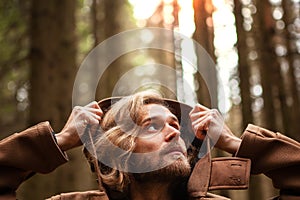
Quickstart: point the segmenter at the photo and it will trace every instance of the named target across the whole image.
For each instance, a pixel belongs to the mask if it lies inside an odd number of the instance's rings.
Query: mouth
[[[174,146],[167,148],[163,153],[166,155],[170,155],[168,154],[175,155],[179,155],[186,156],[186,153],[183,148],[177,145],[175,146]]]
[[[176,153],[184,154],[183,150],[180,148],[175,148],[177,149],[172,149],[168,152],[171,153],[177,154]]]

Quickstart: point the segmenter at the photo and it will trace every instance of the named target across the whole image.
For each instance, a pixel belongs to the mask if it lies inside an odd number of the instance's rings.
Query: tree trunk
[[[71,110],[71,99],[72,89],[76,67],[75,60],[76,50],[75,45],[75,34],[74,36],[75,24],[74,14],[75,8],[75,2],[69,0],[61,2],[57,0],[47,4],[41,2],[36,0],[33,0],[32,7],[31,27],[30,31],[31,43],[30,62],[31,60],[31,75],[30,82],[31,86],[30,95],[30,102],[31,102],[29,123],[31,125],[41,121],[48,120],[53,124],[53,128],[57,131],[61,129]]]
[[[202,46],[196,49],[198,70],[200,73],[195,74],[195,78],[198,87],[196,92],[197,94],[198,102],[203,104],[209,107],[217,108],[217,96],[218,92],[216,71],[214,63],[215,59],[214,51],[213,38],[212,12],[209,8],[213,8],[211,0],[193,0],[194,12],[194,17],[196,29],[192,38]],[[203,53],[203,49],[206,50],[207,54]],[[209,54],[210,58],[207,58]]]
[[[94,25],[93,29],[95,41],[95,47],[103,41],[125,30],[125,26],[126,24],[125,19],[128,19],[128,14],[125,9],[128,1],[125,5],[123,0],[113,0],[115,1],[108,0],[104,0],[100,1],[94,0],[94,16],[92,16],[92,20]],[[125,70],[126,62],[124,58],[118,58],[108,67],[101,77],[99,82],[96,96],[97,100],[100,100],[107,97],[111,97],[113,94],[114,88],[122,73]],[[106,47],[108,53],[113,52],[115,47]],[[106,55],[100,55],[104,61],[106,59]],[[101,59],[97,59],[97,62],[101,62]],[[120,44],[119,48],[122,48],[122,44]]]
[[[262,96],[264,104],[263,103],[263,108],[262,112],[263,116],[263,126],[272,130],[276,124],[274,112],[275,112],[274,101],[275,95],[274,97],[273,91],[277,89],[277,84],[273,85],[272,82],[274,80],[272,76],[277,76],[277,71],[278,65],[276,59],[269,59],[275,57],[270,47],[270,42],[269,38],[272,37],[266,28],[265,22],[265,11],[266,7],[265,2],[257,1],[256,2],[257,13],[253,16],[254,20],[253,27],[251,31],[254,37],[256,47],[255,51],[257,52],[258,58],[253,62],[257,63],[260,75],[260,79],[263,90]],[[275,72],[274,74],[269,72]]]
[[[29,124],[32,125],[42,121],[49,120],[54,130],[59,133],[71,112],[71,100],[74,78],[76,70],[76,62],[75,15],[76,1],[70,0],[63,1],[57,0],[50,1],[46,3],[38,0],[33,0],[31,11],[31,25],[30,29],[31,49],[30,53],[31,71],[30,84],[31,88],[30,93],[30,109]],[[80,148],[69,152],[70,163],[59,168],[54,172],[48,175],[36,175],[25,183],[18,192],[18,199],[42,199],[63,192],[86,188],[91,185],[91,180],[87,175],[88,171]]]
[[[180,96],[183,92],[182,87],[180,91],[179,88],[176,88],[178,81],[180,81],[180,70],[176,75],[175,69],[181,68],[181,61],[176,62],[175,57],[175,52],[177,49],[179,54],[181,53],[181,49],[178,48],[174,45],[180,45],[181,41],[176,42],[175,34],[173,32],[175,26],[178,26],[178,7],[176,0],[172,2],[160,2],[155,11],[150,17],[147,21],[146,27],[152,27],[165,28],[170,30],[161,35],[157,35],[155,31],[153,32],[156,42],[161,45],[161,48],[169,49],[173,52],[168,52],[164,50],[160,49],[148,49],[145,51],[149,57],[151,57],[154,61],[153,63],[162,65],[173,68],[174,70],[166,76],[161,71],[157,70],[153,76],[153,80],[157,80],[157,82],[162,83],[156,86],[152,87],[161,92],[165,97],[170,98],[175,98],[180,99]],[[173,12],[168,14],[173,16],[174,20],[172,23],[165,19],[166,14],[164,14],[164,9],[168,6],[173,6]]]
[[[296,139],[300,140],[300,136],[299,135],[300,131],[300,127],[299,120],[300,116],[299,93],[297,87],[297,83],[295,75],[295,67],[294,67],[297,57],[300,61],[300,56],[297,52],[296,45],[297,38],[293,38],[293,34],[287,29],[294,23],[295,18],[299,17],[299,7],[298,10],[298,17],[297,14],[297,9],[293,3],[289,0],[282,0],[282,6],[284,11],[283,20],[285,24],[285,28],[283,31],[282,36],[285,40],[285,45],[287,49],[286,61],[287,61],[289,67],[285,75],[286,79],[286,86],[284,90],[288,96],[285,102],[287,104],[286,107],[285,113],[288,113],[287,119],[285,119],[285,130],[285,134]]]
[[[234,12],[236,20],[236,25],[238,40],[237,39],[238,58],[239,56],[238,65],[239,73],[242,104],[242,109],[243,125],[244,129],[249,123],[253,123],[252,101],[250,89],[251,87],[250,81],[251,71],[251,66],[248,60],[249,49],[246,41],[249,35],[248,35],[243,26],[244,20],[242,13],[243,6],[239,0],[235,0],[234,3],[235,3]],[[261,184],[259,184],[259,177],[253,177],[250,181],[250,186],[248,194],[248,199],[261,199]]]
[[[241,13],[242,9],[242,6],[239,0],[235,0],[234,2],[235,4],[234,11],[236,22],[237,36],[237,49],[239,59],[238,61],[238,65],[240,81],[240,86],[242,103],[242,108],[243,128],[247,128],[246,127],[249,123],[253,123],[253,115],[251,107],[252,102],[250,94],[250,84],[249,80],[250,76],[250,67],[247,61],[248,54],[248,50],[246,42],[246,33],[243,27],[243,17]]]

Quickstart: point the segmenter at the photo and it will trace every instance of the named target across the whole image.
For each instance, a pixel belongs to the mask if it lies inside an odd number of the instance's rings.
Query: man
[[[188,115],[192,108],[174,101],[165,100],[155,93],[142,92],[122,99],[113,105],[105,114],[101,123],[101,127],[103,134],[95,134],[101,137],[95,139],[96,149],[98,150],[96,156],[100,162],[100,176],[108,192],[118,193],[118,198],[122,192],[125,197],[135,199],[147,199],[147,197],[156,199],[188,199],[185,186],[191,171],[191,167],[189,161],[195,154],[187,155],[187,136],[189,138],[188,127],[182,130],[182,125],[190,122],[187,116],[181,117],[181,113]],[[209,128],[209,123],[219,123],[213,126],[223,127],[223,122],[218,118],[210,118],[211,113],[217,113],[201,106],[194,109],[191,113],[191,117],[196,135],[199,139],[203,139],[203,127]],[[229,132],[223,132],[216,146],[234,153],[237,149],[241,140]],[[112,100],[108,100],[100,102],[100,106],[105,108],[108,107]],[[207,112],[198,113],[199,109],[205,109]],[[125,151],[118,152],[121,148]],[[115,181],[110,178],[114,177]]]
[[[194,166],[195,156],[201,148],[201,141],[214,142],[216,147],[239,156],[252,159],[252,173],[264,173],[273,179],[274,186],[283,190],[281,199],[292,199],[300,188],[299,168],[300,164],[300,155],[291,152],[300,152],[300,144],[282,135],[253,126],[249,126],[245,132],[242,140],[233,135],[231,131],[225,126],[219,113],[199,105],[192,109],[188,106],[175,101],[166,100],[155,94],[146,92],[142,92],[120,100],[114,103],[110,100],[100,102],[100,107],[94,102],[83,108],[79,107],[74,109],[64,129],[56,135],[57,144],[51,133],[52,131],[49,124],[42,124],[1,141],[0,146],[0,195],[14,199],[14,192],[20,183],[33,172],[48,173],[68,160],[63,152],[61,152],[80,145],[82,141],[92,157],[97,157],[97,162],[91,158],[93,167],[98,175],[101,191],[91,191],[87,192],[63,194],[52,197],[52,199],[130,199],[134,200],[143,199],[205,199],[212,195],[206,192],[210,189],[233,188],[243,188],[247,183],[247,159],[220,160],[221,162],[211,161],[208,155],[202,157]],[[23,155],[19,157],[14,155],[12,144],[15,149],[22,149]],[[50,148],[44,153],[38,150],[46,145]],[[42,163],[42,156],[47,156],[49,163]],[[192,141],[189,134],[194,134],[197,138]],[[33,157],[32,152],[36,152],[37,156]],[[207,136],[212,139],[206,141]],[[21,162],[27,160],[27,164]],[[86,138],[95,138],[92,140]]]

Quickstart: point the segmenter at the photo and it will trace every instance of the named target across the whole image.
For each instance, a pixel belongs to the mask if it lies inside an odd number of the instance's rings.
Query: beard
[[[176,161],[173,163],[163,168],[154,171],[143,173],[137,173],[133,174],[134,179],[139,182],[148,182],[146,181],[153,182],[161,182],[180,181],[185,181],[190,175],[191,171],[191,167],[182,161]]]
[[[169,154],[165,152],[167,152],[169,148],[167,148],[159,152],[159,153],[158,157],[155,156],[151,158],[145,159],[143,159],[143,164],[139,163],[142,164],[139,166],[146,166],[144,165],[153,166],[158,166],[162,165],[163,167],[152,171],[141,173],[134,173],[132,174],[135,180],[145,182],[149,181],[154,182],[162,182],[167,181],[165,182],[174,181],[182,181],[187,180],[187,179],[190,175],[191,171],[191,167],[186,156],[182,155],[174,155],[171,153]]]

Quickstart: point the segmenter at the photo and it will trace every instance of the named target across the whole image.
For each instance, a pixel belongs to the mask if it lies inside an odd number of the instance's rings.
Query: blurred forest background
[[[237,135],[241,134],[248,123],[253,123],[275,131],[279,131],[293,138],[300,140],[299,106],[300,78],[300,0],[133,0],[52,0],[47,2],[38,0],[8,0],[0,2],[0,122],[1,138],[42,121],[48,120],[56,131],[61,130],[72,108],[72,93],[75,76],[80,65],[88,53],[96,46],[106,39],[120,32],[134,28],[149,27],[160,27],[173,30],[192,38],[204,47],[214,60],[221,78],[212,75],[212,83],[215,88],[214,92],[218,93],[218,85],[222,84],[225,92],[222,110],[228,124]],[[126,72],[134,67],[156,62],[172,67],[177,71],[173,74],[162,74],[150,66],[142,70],[136,70],[132,80],[141,85],[148,79],[165,80],[169,83],[168,88],[172,88],[179,94],[166,94],[171,98],[178,96],[185,102],[183,78],[188,77],[198,98],[197,101],[208,106],[218,102],[211,102],[201,75],[185,66],[184,61],[171,53],[154,50],[137,50],[114,61],[99,82],[96,100],[110,96],[118,79]],[[21,186],[18,192],[18,199],[42,199],[63,192],[96,189],[95,177],[89,172],[89,168],[81,152],[80,148],[68,152],[71,161],[48,175],[36,175]],[[265,199],[277,194],[269,180],[262,175],[251,177],[251,185],[248,190],[238,191],[217,191],[217,193],[236,199]],[[182,51],[180,42],[171,34],[161,38],[161,42],[174,46],[174,51]],[[81,90],[88,90],[87,86],[83,84]],[[163,87],[155,86],[163,90]]]

